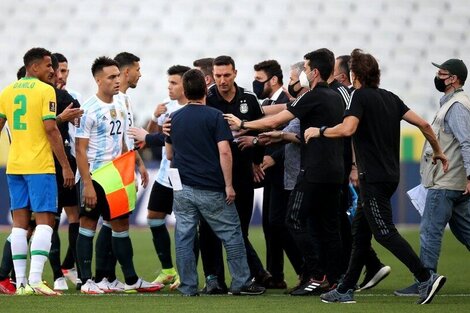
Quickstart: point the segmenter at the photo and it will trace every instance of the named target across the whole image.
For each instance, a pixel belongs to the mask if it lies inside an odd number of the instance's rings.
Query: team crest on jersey
[[[115,108],[114,108],[110,110],[110,114],[113,119],[115,119],[117,117],[117,113]]]
[[[50,112],[55,112],[56,110],[56,103],[52,101],[50,101],[49,104],[49,108]]]
[[[246,114],[247,113],[249,109],[248,108],[248,104],[247,106],[246,100],[242,100],[242,102],[240,104],[240,111],[241,113]]]

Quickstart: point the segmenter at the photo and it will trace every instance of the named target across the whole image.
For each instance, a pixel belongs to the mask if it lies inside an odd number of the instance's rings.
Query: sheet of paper
[[[424,211],[426,201],[427,193],[427,189],[421,184],[417,186],[406,192],[411,201],[413,205],[421,216],[422,216]]]
[[[181,180],[178,169],[176,168],[170,168],[168,171],[168,173],[169,179],[174,191],[178,191],[183,189],[182,186]]]

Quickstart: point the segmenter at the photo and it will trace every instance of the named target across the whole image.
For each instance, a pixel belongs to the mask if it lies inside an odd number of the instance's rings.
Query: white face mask
[[[351,71],[350,71],[349,75],[350,77],[350,81],[353,86],[353,75]]]
[[[306,71],[302,71],[299,76],[299,79],[301,87],[306,88],[310,88],[310,83],[305,72]]]

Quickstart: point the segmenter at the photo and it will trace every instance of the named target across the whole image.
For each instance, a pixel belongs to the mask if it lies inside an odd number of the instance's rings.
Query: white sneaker
[[[65,278],[66,278],[73,283],[76,284],[76,282],[78,278],[77,270],[74,268],[70,268],[72,269],[62,269],[62,272]]]
[[[60,277],[54,281],[54,288],[52,288],[56,291],[61,291],[68,290],[68,286],[65,277]]]
[[[159,283],[152,283],[142,280],[144,279],[139,278],[136,283],[132,285],[129,285],[125,284],[124,292],[128,293],[147,292],[155,292],[160,290],[165,287],[164,286],[163,284]]]
[[[97,284],[93,281],[90,279],[88,279],[85,284],[82,285],[80,291],[81,289],[81,293],[94,295],[97,294],[104,294],[105,292],[99,288]]]
[[[108,283],[110,284],[110,288],[116,291],[116,292],[120,292],[124,291],[125,287],[125,284],[121,282],[117,279],[113,280],[115,281]]]
[[[119,292],[124,291],[124,284],[120,282],[116,279],[115,281],[111,282],[109,282],[107,278],[103,278],[101,282],[97,283],[98,287],[103,291],[106,293]]]

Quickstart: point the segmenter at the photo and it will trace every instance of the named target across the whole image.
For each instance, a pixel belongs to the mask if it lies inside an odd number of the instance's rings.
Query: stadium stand
[[[375,0],[332,0],[328,1],[308,0],[235,1],[221,0],[196,1],[188,0],[175,0],[171,2],[146,0],[138,1],[51,0],[47,1],[5,0],[0,3],[1,16],[0,23],[0,83],[3,87],[11,81],[22,62],[21,57],[27,49],[33,46],[43,46],[53,51],[60,51],[68,57],[71,71],[69,85],[87,98],[95,91],[90,71],[91,61],[99,55],[113,55],[125,49],[141,56],[143,76],[138,90],[130,92],[134,102],[143,107],[135,112],[140,124],[147,118],[156,103],[167,96],[165,69],[174,64],[191,64],[195,58],[228,54],[234,57],[239,71],[237,80],[241,86],[251,87],[253,65],[263,59],[274,58],[281,62],[286,76],[290,64],[302,59],[306,52],[325,46],[331,49],[338,55],[349,53],[354,48],[359,47],[376,55],[381,65],[383,86],[399,94],[406,103],[429,120],[437,104],[438,93],[433,88],[433,75],[435,71],[430,62],[441,62],[450,57],[466,58],[470,49],[470,13],[467,0],[442,1],[438,0]]]

